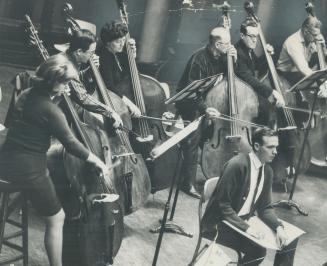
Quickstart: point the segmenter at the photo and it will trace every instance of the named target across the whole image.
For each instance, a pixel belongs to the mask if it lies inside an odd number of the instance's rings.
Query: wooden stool
[[[28,266],[28,213],[27,202],[23,198],[21,194],[15,195],[14,199],[10,199],[10,195],[14,193],[21,192],[11,184],[11,183],[0,178],[0,197],[1,201],[0,212],[0,265],[7,265],[11,263],[16,261],[23,260],[23,265]],[[19,252],[19,254],[15,256],[9,258],[5,258],[1,252],[2,246],[3,244],[11,249]],[[14,210],[19,209],[17,208],[21,207],[21,221],[19,222],[13,220],[10,217]],[[15,227],[19,228],[19,230],[4,236],[5,228],[5,224],[9,224]],[[10,240],[17,237],[21,237],[21,245],[16,244],[11,242]]]

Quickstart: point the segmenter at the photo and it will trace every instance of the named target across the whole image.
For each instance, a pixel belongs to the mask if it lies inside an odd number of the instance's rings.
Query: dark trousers
[[[291,85],[293,85],[303,78],[305,76],[302,73],[298,72],[285,72],[279,71],[278,73],[282,75],[290,84]]]
[[[198,153],[198,148],[200,144],[202,137],[202,128],[200,124],[198,129],[189,135],[181,144],[182,151],[183,155],[183,160],[180,172],[180,182],[181,180],[180,186],[181,190],[185,191],[189,191],[194,183],[196,178],[197,171]]]
[[[247,238],[243,236],[227,226],[222,223],[219,232],[217,242],[223,245],[238,251],[242,252],[244,255],[239,262],[240,265],[253,266],[261,265],[260,264],[264,259],[266,255],[266,249],[256,244]],[[273,266],[292,266],[294,261],[294,257],[298,240],[297,238],[287,246],[281,250],[276,252]]]
[[[267,127],[272,128],[275,122],[276,118],[275,109],[273,105],[268,101],[268,99],[260,95],[258,95],[259,107],[258,116],[255,120],[256,123],[260,125],[269,126]]]

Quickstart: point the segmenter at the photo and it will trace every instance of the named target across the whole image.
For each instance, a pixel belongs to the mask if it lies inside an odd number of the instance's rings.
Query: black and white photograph
[[[9,266],[245,266],[327,266],[327,0],[32,0],[0,0],[0,265]]]

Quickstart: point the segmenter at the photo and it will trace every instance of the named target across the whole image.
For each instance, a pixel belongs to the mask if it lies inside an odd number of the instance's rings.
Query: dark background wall
[[[152,25],[156,27],[165,27],[164,33],[161,37],[162,47],[155,63],[149,67],[140,66],[144,71],[148,71],[162,80],[168,81],[175,84],[179,78],[189,56],[197,49],[206,44],[208,33],[212,27],[216,26],[222,13],[212,5],[221,5],[223,0],[161,0],[167,2],[168,10],[165,14],[168,18],[168,25]],[[24,14],[29,14],[39,30],[41,37],[49,47],[55,42],[59,42],[64,40],[63,20],[61,16],[61,8],[65,0],[0,0],[0,62],[13,62],[28,65],[28,51],[23,34]],[[303,0],[254,0],[258,15],[262,20],[262,25],[268,42],[274,45],[277,53],[286,37],[297,30],[306,16],[304,6],[307,1]],[[107,21],[114,19],[119,19],[119,15],[116,0],[71,0],[70,2],[74,7],[74,17],[95,23],[98,29]],[[136,39],[138,46],[142,45],[140,41],[142,33],[144,16],[149,14],[147,9],[147,1],[158,1],[156,0],[126,0],[129,15],[131,35]],[[233,42],[237,41],[239,32],[239,25],[246,15],[243,9],[244,0],[230,0],[229,3],[232,7],[231,17],[232,23],[231,33]],[[326,28],[327,0],[317,0],[313,1],[317,15],[323,22],[323,33],[326,37]]]
[[[181,21],[178,29],[176,43],[175,42],[176,56],[172,59],[175,62],[168,65],[166,76],[180,77],[182,69],[190,55],[198,48],[206,44],[208,34],[211,28],[217,25],[218,20],[221,16],[221,12],[214,8],[204,1],[193,1],[196,3],[193,8],[197,8],[200,10],[183,10],[180,15]],[[305,4],[309,1],[301,0],[252,0],[256,8],[258,17],[261,19],[263,28],[267,41],[272,44],[275,48],[277,56],[284,40],[291,34],[299,29],[303,21],[307,16],[305,9]],[[239,37],[239,26],[246,16],[246,14],[243,8],[244,0],[233,0],[228,1],[234,11],[230,13],[232,24],[231,34],[233,43],[237,41]],[[316,14],[323,24],[322,32],[326,38],[327,22],[327,0],[315,0],[314,2]],[[218,5],[223,3],[223,0],[219,1],[213,1]]]
[[[73,17],[94,23],[99,31],[100,27],[107,21],[115,19],[119,19],[119,11],[115,0],[73,0],[69,1],[63,0],[0,0],[0,62],[12,63],[25,66],[36,65],[31,56],[28,56],[31,52],[26,43],[26,34],[24,34],[24,28],[25,24],[24,15],[28,14],[39,33],[40,38],[44,41],[46,47],[51,51],[53,43],[65,42],[65,37],[64,20],[61,14],[62,7],[65,2],[71,3],[74,9]],[[139,39],[143,19],[146,0],[137,0],[133,1],[127,1],[128,9],[133,15],[130,16],[130,29],[136,39]]]

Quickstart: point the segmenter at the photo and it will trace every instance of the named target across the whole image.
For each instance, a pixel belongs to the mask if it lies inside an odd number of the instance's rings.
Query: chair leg
[[[241,265],[240,262],[242,258],[242,253],[239,251],[237,251],[237,255],[238,257],[237,261],[237,265]]]
[[[192,266],[196,260],[199,254],[198,255],[202,239],[202,228],[201,224],[202,210],[202,205],[204,201],[203,198],[203,194],[199,202],[198,211],[198,216],[199,230],[199,234],[197,243],[191,262],[190,261],[189,266]]]
[[[23,199],[22,206],[22,220],[21,218],[22,224],[22,238],[23,256],[23,266],[28,266],[28,207],[27,202],[24,197]]]
[[[199,236],[199,237],[196,248],[193,255],[191,262],[190,261],[189,266],[195,265],[194,264],[196,260],[199,255],[199,250],[201,243],[201,236]]]
[[[4,236],[4,231],[7,217],[9,200],[9,193],[7,192],[3,192],[2,195],[1,207],[0,214],[0,252],[1,252]]]

